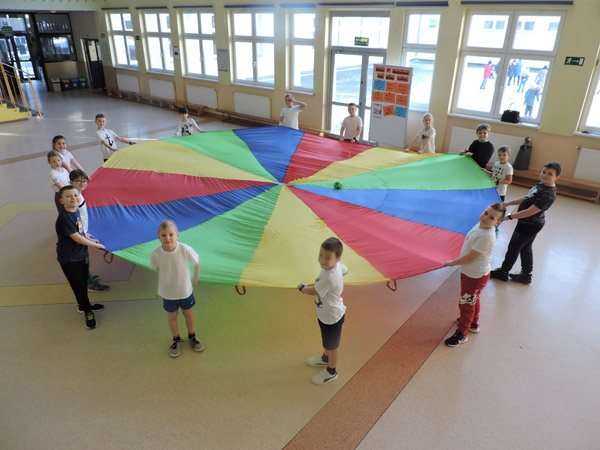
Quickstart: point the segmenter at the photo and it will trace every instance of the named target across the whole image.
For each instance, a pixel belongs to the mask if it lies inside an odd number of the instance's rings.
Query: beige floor
[[[108,126],[124,136],[146,139],[169,137],[178,118],[174,112],[82,92],[41,94],[44,118],[0,126],[0,449],[278,449],[307,432],[305,426],[342,396],[353,398],[349,386],[366,386],[360,375],[377,363],[391,384],[396,382],[386,368],[402,366],[411,362],[419,331],[406,340],[406,351],[384,363],[376,357],[391,346],[408,324],[421,323],[424,336],[429,321],[441,323],[451,334],[455,313],[419,315],[434,293],[450,304],[456,303],[456,271],[449,268],[401,281],[394,293],[383,285],[348,287],[344,293],[348,308],[337,384],[318,387],[309,383],[314,371],[303,362],[319,350],[319,337],[311,301],[291,290],[249,288],[246,296],[238,296],[232,287],[200,286],[195,290],[199,303],[195,310],[198,332],[207,345],[203,355],[186,350],[178,360],[166,356],[170,338],[165,315],[155,297],[156,275],[119,260],[107,265],[100,252],[92,252],[92,267],[112,289],[104,294],[92,294],[92,301],[103,301],[107,308],[98,314],[98,329],[86,330],[55,258],[54,207],[48,185],[46,155],[53,135],[64,134],[76,158],[92,173],[102,162],[94,137],[93,116],[100,111],[108,116]],[[469,342],[453,350],[444,346],[440,335],[418,370],[360,441],[359,449],[599,449],[600,383],[600,304],[597,293],[600,282],[599,230],[600,206],[560,196],[548,214],[548,224],[536,241],[534,282],[531,286],[491,281],[484,292],[481,333],[469,336]],[[304,448],[353,448],[345,440],[324,434]],[[514,224],[505,222],[501,228],[494,264],[500,263]],[[198,120],[207,131],[229,127],[218,120]],[[510,187],[509,198],[523,195],[526,190]],[[331,423],[348,411],[333,411]],[[359,410],[372,406],[362,403],[351,406]]]

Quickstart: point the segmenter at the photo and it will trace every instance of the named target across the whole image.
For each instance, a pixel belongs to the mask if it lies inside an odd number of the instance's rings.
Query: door
[[[83,39],[83,41],[87,66],[90,79],[90,87],[97,89],[105,89],[105,81],[102,63],[102,59],[99,46],[99,41],[96,39]]]
[[[369,135],[373,68],[374,64],[385,64],[385,50],[379,50],[371,49],[362,51],[339,49],[333,49],[331,55],[331,67],[330,82],[331,90],[328,126],[331,132],[335,134],[339,133],[343,119],[348,116],[347,108],[349,103],[356,103],[359,109],[358,114],[363,122],[363,129],[361,135],[361,140],[367,140]]]

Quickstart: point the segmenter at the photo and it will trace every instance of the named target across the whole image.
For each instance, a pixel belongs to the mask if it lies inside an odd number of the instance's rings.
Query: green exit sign
[[[571,57],[569,56],[565,58],[565,65],[569,65],[582,66],[584,65],[585,57]]]
[[[354,40],[354,45],[357,46],[363,46],[368,47],[369,43],[369,38],[367,37],[355,37]]]

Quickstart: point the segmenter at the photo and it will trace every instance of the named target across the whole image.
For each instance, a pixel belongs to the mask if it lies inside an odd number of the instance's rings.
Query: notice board
[[[412,68],[386,65],[374,65],[371,105],[371,117],[369,135],[369,141],[375,141],[380,147],[397,148],[404,148],[412,74]]]

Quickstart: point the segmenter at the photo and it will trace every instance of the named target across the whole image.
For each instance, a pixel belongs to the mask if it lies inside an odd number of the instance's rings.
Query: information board
[[[412,77],[412,68],[386,65],[374,65],[371,105],[371,115],[369,135],[369,141],[376,142],[380,147],[397,148],[404,148],[406,131],[409,100]]]

